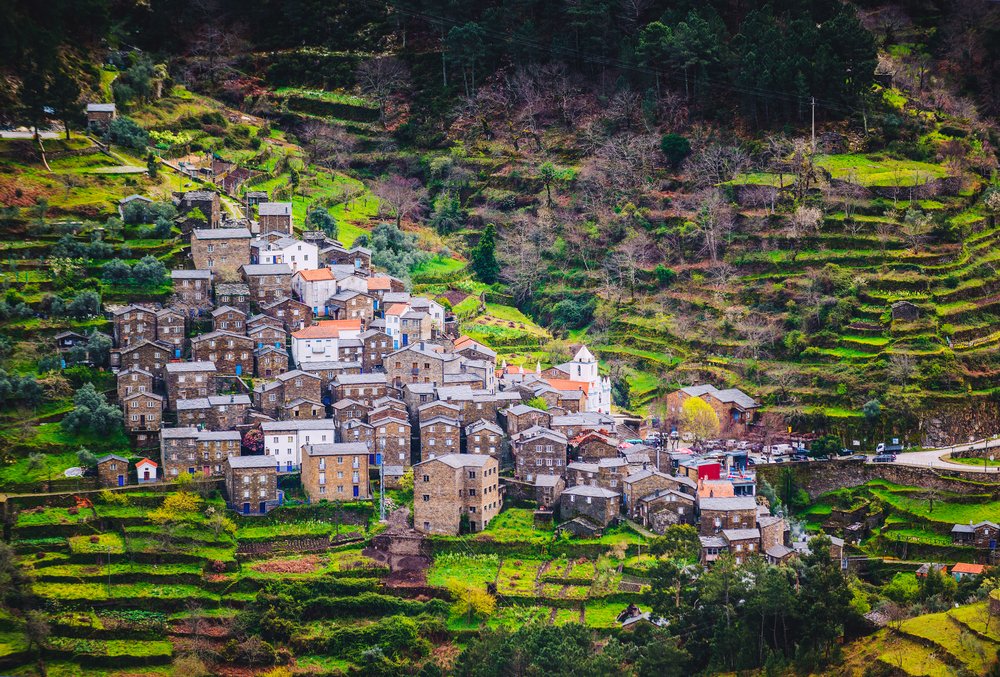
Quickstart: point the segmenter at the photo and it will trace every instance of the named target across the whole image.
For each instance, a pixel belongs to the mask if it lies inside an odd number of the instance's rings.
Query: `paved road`
[[[981,465],[969,465],[961,463],[957,463],[941,458],[954,451],[963,451],[971,449],[996,449],[995,455],[1000,459],[1000,439],[992,439],[988,440],[981,440],[971,443],[939,448],[923,451],[898,454],[894,464],[916,467],[922,467],[983,473],[996,475],[1000,481],[1000,467],[989,467],[985,468]]]
[[[0,138],[7,139],[34,139],[34,132],[30,131],[22,131],[8,130],[6,131],[0,131]],[[65,132],[55,131],[40,131],[38,136],[42,139],[55,139],[64,137]]]

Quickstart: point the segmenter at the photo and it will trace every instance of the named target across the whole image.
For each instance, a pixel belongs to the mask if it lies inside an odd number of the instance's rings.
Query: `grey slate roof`
[[[251,239],[252,236],[250,230],[246,228],[218,228],[214,229],[193,229],[192,236],[200,240],[219,239]]]
[[[241,456],[229,457],[227,460],[231,468],[243,469],[256,468],[267,468],[276,469],[279,460],[271,456],[253,455],[255,456]]]
[[[755,510],[757,504],[755,498],[750,496],[743,497],[705,498],[700,498],[699,505],[701,510],[723,511],[742,510]]]
[[[616,498],[620,495],[618,493],[604,488],[586,485],[579,485],[565,490],[563,495],[575,496],[594,497],[609,499]]]
[[[166,364],[164,368],[168,374],[173,373],[184,373],[208,371],[212,372],[216,371],[216,367],[214,363],[210,361],[194,361],[192,362],[170,362]]]

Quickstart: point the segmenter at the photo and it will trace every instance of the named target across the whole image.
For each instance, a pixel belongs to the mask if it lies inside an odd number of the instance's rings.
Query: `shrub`
[[[105,142],[109,142],[136,149],[144,149],[148,144],[149,139],[148,133],[144,130],[132,119],[125,116],[121,116],[110,122],[104,138]]]

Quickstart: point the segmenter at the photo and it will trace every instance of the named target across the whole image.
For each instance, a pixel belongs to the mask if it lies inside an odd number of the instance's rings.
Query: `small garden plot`
[[[328,537],[337,529],[337,525],[328,522],[314,521],[304,521],[302,522],[286,523],[270,525],[261,525],[241,526],[237,532],[237,539],[242,542],[262,542],[266,541],[305,538],[315,538]]]
[[[120,554],[124,553],[124,543],[121,536],[116,533],[105,533],[85,536],[74,536],[67,539],[69,546],[71,552],[75,554]]]
[[[476,540],[491,540],[501,542],[549,542],[552,537],[552,530],[537,529],[534,524],[534,514],[531,509],[513,508],[500,513],[490,522],[485,530],[475,536]]]
[[[373,560],[361,554],[360,548],[350,550],[338,551],[329,554],[329,565],[332,570],[340,572],[351,571],[362,569],[379,569],[383,567]]]
[[[109,575],[116,577],[133,576],[136,580],[149,579],[154,580],[159,577],[190,576],[202,576],[202,566],[195,564],[143,564],[126,561],[120,562],[113,562],[109,565],[105,564],[69,564],[46,566],[32,570],[36,580],[49,580],[72,579],[82,581],[89,578],[96,578],[98,583],[105,582]]]
[[[607,602],[595,601],[587,604],[585,608],[585,624],[590,626],[606,628],[618,626],[617,616],[629,605],[623,602]]]
[[[74,507],[67,508],[57,507],[40,507],[20,511],[14,528],[39,527],[67,524],[83,524],[94,517],[93,512],[88,509],[81,510]]]
[[[497,588],[500,593],[523,595],[533,594],[535,590],[537,573],[545,561],[535,560],[508,559],[504,561],[497,578]]]
[[[319,566],[320,560],[319,555],[305,555],[300,557],[283,558],[268,560],[256,563],[250,566],[250,569],[255,572],[270,574],[307,574],[316,572]]]
[[[567,578],[574,563],[566,558],[559,558],[550,562],[546,571],[543,577],[546,580],[550,580],[563,579]]]
[[[532,623],[547,623],[551,612],[550,607],[532,606],[507,605],[498,607],[497,613],[487,621],[487,626],[491,629],[496,629],[501,627],[509,629],[516,629]]]
[[[124,663],[129,657],[139,659],[139,662],[165,662],[169,660],[172,654],[172,646],[168,641],[112,640],[102,640],[62,637],[50,637],[50,643],[54,649],[88,656],[99,657],[118,658]]]
[[[556,612],[553,621],[553,625],[563,625],[569,623],[580,623],[580,610],[575,608],[560,608],[555,610]]]
[[[180,555],[190,558],[208,560],[217,560],[225,562],[234,561],[235,557],[235,548],[226,548],[194,545],[189,543],[173,543],[155,539],[142,539],[134,538],[129,541],[129,552],[151,554],[165,554]]]
[[[822,155],[817,158],[816,164],[829,172],[833,178],[848,180],[867,187],[912,187],[929,181],[946,177],[948,172],[945,166],[909,160],[900,160],[883,157],[852,154]]]
[[[878,660],[891,668],[900,670],[903,674],[933,677],[946,677],[955,674],[955,669],[951,667],[938,658],[933,650],[913,641],[898,638],[891,641],[888,649],[878,656]]]
[[[154,599],[175,600],[195,599],[210,601],[218,601],[218,596],[208,592],[197,586],[178,584],[113,584],[109,586],[105,583],[58,583],[40,582],[35,584],[34,590],[40,597],[63,601],[103,601],[111,599],[126,600]]]
[[[995,642],[1000,643],[1000,625],[995,615],[991,616],[986,602],[962,606],[947,612],[951,617],[963,625]]]
[[[434,562],[427,572],[427,581],[428,585],[447,588],[449,581],[456,580],[475,585],[483,583],[496,581],[500,566],[499,556],[495,554],[488,554],[468,555],[460,553],[445,553],[435,557]]]

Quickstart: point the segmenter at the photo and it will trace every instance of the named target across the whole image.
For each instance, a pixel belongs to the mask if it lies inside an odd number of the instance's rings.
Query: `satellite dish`
[[[82,477],[85,472],[84,468],[80,467],[70,467],[63,472],[66,477]]]

